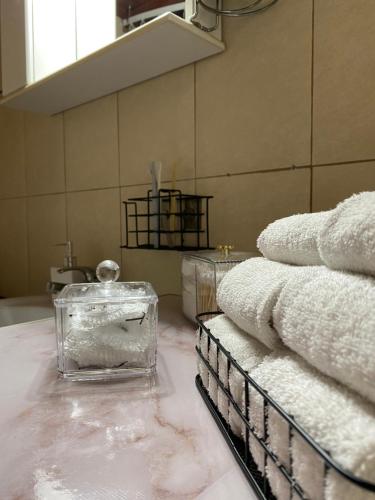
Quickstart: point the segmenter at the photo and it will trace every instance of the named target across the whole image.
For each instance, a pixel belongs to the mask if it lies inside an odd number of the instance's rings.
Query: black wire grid
[[[173,189],[160,189],[158,196],[153,196],[151,190],[147,191],[147,196],[134,198],[124,201],[125,213],[125,244],[121,247],[131,249],[137,248],[144,249],[171,250],[201,250],[210,248],[209,235],[209,201],[213,196],[204,196],[184,194],[179,190]]]
[[[218,387],[225,395],[245,426],[245,439],[238,438],[232,431],[229,425],[221,415],[217,407],[210,397],[202,382],[200,375],[196,375],[196,386],[243,472],[259,499],[271,500],[275,499],[266,476],[261,474],[250,452],[248,444],[250,435],[257,441],[264,451],[264,472],[266,468],[266,463],[271,460],[288,482],[290,486],[290,499],[294,498],[309,499],[302,487],[293,477],[293,461],[290,455],[290,467],[285,467],[280,461],[268,444],[268,408],[272,407],[287,423],[289,431],[289,450],[291,450],[291,444],[292,436],[298,434],[315,452],[320,458],[324,465],[324,485],[329,470],[334,470],[348,481],[370,492],[375,492],[375,484],[364,480],[343,469],[340,465],[333,460],[328,451],[322,449],[301,426],[276,403],[249,375],[232,357],[230,353],[221,345],[220,340],[213,335],[203,322],[223,312],[202,313],[197,316],[199,328],[199,341],[207,334],[208,352],[212,343],[216,344],[216,370],[212,368],[200,349],[201,342],[195,347],[199,358],[209,370],[209,375],[214,377]],[[230,389],[225,387],[218,374],[219,358],[219,351],[223,354],[227,360],[228,377],[231,368],[239,371],[244,378],[245,386],[245,410],[241,409],[231,394]],[[258,436],[249,418],[249,386],[258,392],[263,398],[263,413],[264,439]],[[324,497],[324,491],[322,491],[322,500]]]

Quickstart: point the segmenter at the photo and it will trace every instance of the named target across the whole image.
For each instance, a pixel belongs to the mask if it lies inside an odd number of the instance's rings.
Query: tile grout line
[[[64,176],[64,189],[65,213],[65,223],[66,239],[69,240],[69,234],[68,213],[68,198],[67,193],[68,195],[67,186],[67,179],[66,156],[66,143],[65,124],[66,126],[65,119],[65,112],[63,112],[62,115],[62,121],[63,127],[62,131],[63,149],[63,154]]]
[[[26,249],[27,257],[27,285],[29,295],[31,292],[31,271],[30,240],[30,234],[29,213],[29,199],[27,198],[25,199],[26,211],[25,217],[26,221],[26,239],[27,245],[26,243],[27,251]]]
[[[335,162],[321,163],[319,163],[308,165],[314,168],[319,167],[325,167],[334,166],[347,165],[359,163],[367,163],[374,162],[375,158],[368,158],[368,159],[348,160],[339,161]]]
[[[123,253],[121,248],[122,242],[122,214],[121,191],[121,162],[120,139],[120,121],[119,98],[119,92],[116,92],[116,109],[117,131],[117,152],[118,174],[118,186],[119,216],[119,220],[120,228],[119,226],[120,250],[120,267],[121,279],[124,280],[124,260]]]
[[[116,95],[116,110],[117,130],[117,153],[118,173],[118,185],[120,188],[121,184],[121,162],[120,141],[120,121],[119,100],[119,92],[117,92]]]
[[[310,165],[311,163],[310,172],[310,213],[313,209],[313,151],[314,127],[314,66],[314,61],[315,53],[314,49],[315,41],[315,0],[312,0],[312,34],[311,57],[311,103],[310,114],[311,112],[310,121],[311,132],[310,141]]]
[[[226,173],[214,175],[192,177],[176,179],[176,182],[180,182],[189,181],[210,179],[251,175],[282,172],[284,171],[288,171],[329,167],[370,163],[375,162],[375,158],[368,158],[370,159],[358,160],[352,160],[337,162],[318,164],[312,165],[308,164],[274,168],[275,169],[267,169],[251,171],[245,171],[233,173]],[[29,198],[28,199],[62,194],[79,193],[107,190],[121,188],[126,188],[144,186],[149,186],[149,183],[141,183],[137,184],[120,184],[104,187],[92,188],[86,189],[68,190],[44,193],[19,195],[0,198],[1,201]],[[162,183],[168,183],[172,181],[167,179]]]
[[[28,184],[27,179],[26,156],[26,125],[25,112],[22,113],[23,125],[23,141],[24,145],[23,158],[24,171],[25,183],[25,193],[26,191],[25,200],[25,205],[26,211],[25,215],[26,229],[26,251],[27,273],[27,286],[28,294],[32,293],[31,292],[31,269],[30,246],[30,236],[29,213],[29,207]]]
[[[193,90],[194,108],[194,112],[193,110],[194,116],[194,193],[197,194],[197,96],[196,77],[196,73],[197,67],[196,63],[194,63],[193,68],[193,83],[194,87]]]

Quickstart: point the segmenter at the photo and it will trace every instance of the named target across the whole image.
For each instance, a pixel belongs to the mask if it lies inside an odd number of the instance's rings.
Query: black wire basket
[[[147,196],[134,198],[124,201],[125,213],[125,244],[121,247],[131,249],[180,250],[178,251],[210,249],[209,232],[209,201],[213,196],[204,196],[185,194],[175,189],[160,189],[157,196],[153,196],[151,190],[147,191]]]
[[[203,383],[200,375],[196,375],[196,386],[235,458],[258,498],[272,500],[276,498],[272,493],[270,484],[265,474],[260,472],[248,445],[250,436],[257,442],[263,451],[264,461],[263,468],[265,472],[267,463],[272,463],[289,484],[289,499],[306,499],[310,498],[293,476],[293,460],[291,455],[289,461],[289,467],[285,466],[269,445],[268,409],[272,407],[288,427],[289,452],[292,448],[292,436],[297,434],[323,463],[324,479],[320,498],[325,499],[325,487],[328,471],[333,470],[350,484],[355,485],[375,500],[375,484],[364,480],[343,469],[337,462],[333,460],[328,451],[321,448],[308,433],[269,396],[267,392],[261,388],[237,362],[205,325],[203,322],[223,312],[216,311],[197,315],[199,343],[196,347],[198,359],[202,362],[216,382],[219,391],[223,393],[245,427],[245,435],[243,440],[233,433],[229,424],[223,417]],[[238,370],[244,381],[244,409],[240,408],[230,391],[230,386],[226,387],[219,376],[219,354],[225,357],[227,364],[227,374],[231,369]],[[250,388],[262,397],[263,403],[263,421],[264,437],[259,437],[249,416],[249,398]],[[211,345],[215,343],[216,369],[213,368],[200,349],[203,336],[207,336],[208,353]]]

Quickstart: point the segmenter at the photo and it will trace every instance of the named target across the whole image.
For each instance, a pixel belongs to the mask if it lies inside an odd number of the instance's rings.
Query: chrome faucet
[[[73,245],[70,240],[63,243],[56,244],[55,246],[65,246],[64,266],[62,268],[58,269],[58,273],[63,273],[71,271],[77,271],[81,272],[84,276],[86,282],[91,283],[97,281],[95,272],[92,268],[84,266],[78,266],[76,257],[73,256]]]
[[[91,283],[97,281],[96,278],[95,272],[92,268],[83,266],[69,266],[58,269],[58,272],[62,274],[62,273],[70,271],[78,271],[82,273],[85,277],[86,282]]]

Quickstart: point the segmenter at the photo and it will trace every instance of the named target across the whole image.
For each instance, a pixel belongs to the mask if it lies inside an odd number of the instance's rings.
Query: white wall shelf
[[[226,48],[222,42],[195,27],[190,23],[171,13],[167,13],[132,31],[99,50],[51,75],[8,95],[0,100],[0,104],[17,109],[52,114],[71,108],[178,68],[221,52]]]

